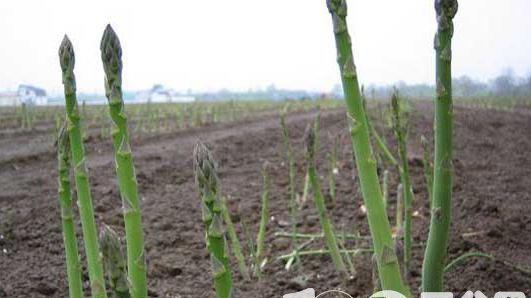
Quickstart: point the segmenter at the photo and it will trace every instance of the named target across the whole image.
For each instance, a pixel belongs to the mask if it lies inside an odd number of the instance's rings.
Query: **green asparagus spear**
[[[106,225],[100,230],[100,237],[104,267],[107,276],[108,284],[110,288],[111,296],[117,298],[127,298],[131,297],[129,291],[127,275],[126,261],[121,243],[117,233],[108,226]]]
[[[346,19],[347,13],[347,7],[346,0],[327,0],[328,9],[332,16],[337,52],[337,60],[339,67],[350,121],[352,142],[357,167],[359,174],[362,193],[367,210],[369,225],[373,241],[374,250],[377,256],[378,271],[383,290],[394,290],[403,294],[407,297],[411,296],[409,289],[403,283],[391,233],[391,227],[383,204],[382,195],[378,178],[375,161],[370,143],[367,121],[360,93],[351,45],[351,40],[348,32]]]
[[[70,182],[70,148],[64,125],[60,130],[57,143],[58,155],[58,176],[59,190],[58,190],[62,221],[63,237],[65,250],[67,271],[69,290],[69,296],[72,298],[80,298],[84,297],[82,285],[81,266],[79,260],[74,220],[73,217],[72,200]]]
[[[194,153],[194,169],[196,182],[201,198],[202,220],[205,225],[206,233],[207,248],[210,254],[214,280],[214,284],[218,298],[227,298],[232,297],[232,282],[231,273],[227,251],[227,245],[221,210],[221,201],[218,191],[218,179],[215,166],[214,161],[209,151],[204,144],[199,143],[195,146]]]
[[[144,248],[144,239],[137,182],[129,138],[127,118],[124,109],[124,104],[122,96],[122,62],[121,58],[122,52],[118,37],[110,25],[107,25],[102,38],[100,47],[102,60],[105,73],[105,88],[113,129],[112,136],[115,154],[116,170],[123,208],[127,247],[127,259],[128,277],[131,284],[130,293],[133,298],[142,298],[147,297],[147,287],[146,266]]]
[[[451,213],[452,177],[453,118],[451,62],[452,57],[451,48],[451,41],[454,29],[453,19],[458,9],[458,0],[435,0],[435,8],[438,26],[434,41],[434,45],[436,53],[436,88],[435,111],[435,151],[433,197],[431,217],[429,233],[423,266],[422,283],[422,291],[427,292],[439,292],[443,290],[443,271],[446,258]]]
[[[392,97],[393,123],[394,129],[398,144],[399,154],[401,165],[399,168],[401,181],[403,188],[404,212],[404,272],[407,277],[409,274],[409,268],[411,256],[412,238],[412,208],[413,194],[410,177],[407,153],[407,126],[404,122],[403,113],[400,108],[399,96],[397,90],[394,90]]]
[[[319,183],[315,162],[316,142],[315,128],[310,125],[307,129],[306,137],[307,155],[308,171],[312,187],[314,194],[314,198],[325,239],[326,243],[335,266],[339,273],[348,278],[349,275],[341,255],[339,251],[339,247],[335,235],[334,229],[326,210],[326,207]]]
[[[256,267],[257,272],[260,272],[260,267],[262,263],[264,251],[264,246],[267,226],[269,219],[269,189],[270,185],[269,178],[267,171],[268,166],[267,162],[264,163],[262,171],[263,181],[262,203],[261,210],[261,216],[258,234],[257,233],[256,247],[257,245],[255,258],[257,262]]]
[[[65,34],[59,50],[59,55],[62,73],[66,106],[67,118],[67,131],[68,131],[75,177],[79,209],[82,227],[88,266],[89,277],[91,286],[92,297],[97,298],[107,297],[105,289],[103,269],[100,256],[100,252],[91,196],[88,172],[85,163],[85,154],[80,123],[79,109],[76,97],[76,88],[75,77],[73,71],[75,62],[75,58],[72,44]]]

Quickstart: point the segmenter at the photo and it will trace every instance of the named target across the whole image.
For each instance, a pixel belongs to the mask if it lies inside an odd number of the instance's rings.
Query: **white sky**
[[[73,42],[76,55],[76,71],[78,91],[103,93],[103,73],[99,52],[99,41],[105,25],[110,22],[121,39],[124,56],[124,88],[130,90],[150,88],[154,83],[161,83],[178,90],[215,90],[223,88],[238,90],[262,87],[272,84],[283,88],[328,91],[339,80],[330,18],[324,0],[270,0],[122,1],[98,0],[86,1],[0,0],[0,89],[14,89],[20,83],[31,83],[56,93],[62,90],[57,50],[64,33],[68,34]],[[401,80],[412,83],[434,81],[433,36],[435,28],[433,0],[349,0],[349,28],[353,38],[355,57],[359,76],[364,83],[388,84]],[[511,66],[517,75],[531,74],[531,0],[459,0],[459,13],[455,19],[454,54],[454,76],[466,74],[478,79],[488,80]]]

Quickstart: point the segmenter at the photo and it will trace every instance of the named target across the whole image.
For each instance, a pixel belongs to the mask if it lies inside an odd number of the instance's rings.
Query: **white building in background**
[[[46,105],[48,102],[48,98],[45,90],[44,89],[29,85],[19,85],[18,90],[16,91],[12,91],[0,92],[0,106],[18,106],[24,103],[27,105]]]
[[[19,85],[18,91],[17,91],[20,103],[24,103],[27,105],[46,105],[48,98],[45,90],[34,86],[28,85]]]
[[[18,93],[15,91],[7,91],[5,92],[0,92],[0,106],[15,106],[20,104]]]
[[[195,101],[195,97],[186,95],[182,95],[178,93],[171,89],[167,89],[161,85],[154,85],[150,90],[146,90],[137,92],[135,96],[135,102],[142,103],[148,102],[157,103],[180,103],[191,102]]]

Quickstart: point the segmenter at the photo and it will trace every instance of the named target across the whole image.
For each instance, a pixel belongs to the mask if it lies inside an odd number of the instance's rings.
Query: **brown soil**
[[[370,255],[362,255],[354,259],[357,273],[353,280],[344,285],[336,273],[329,257],[325,255],[302,258],[302,265],[288,272],[276,257],[290,252],[290,240],[274,237],[274,232],[288,229],[288,182],[278,118],[272,115],[261,119],[233,124],[221,124],[193,130],[135,139],[133,146],[142,202],[149,273],[150,297],[214,297],[199,208],[199,201],[193,180],[191,152],[194,144],[198,138],[208,143],[219,163],[219,176],[239,233],[243,239],[242,222],[247,222],[254,236],[260,218],[261,166],[265,160],[271,163],[271,216],[275,218],[269,223],[266,245],[269,260],[261,281],[244,282],[233,263],[236,297],[276,297],[308,287],[313,287],[319,292],[341,286],[354,296],[372,294],[371,261]],[[529,114],[462,108],[455,108],[455,173],[452,234],[449,249],[450,260],[468,251],[480,251],[493,254],[501,261],[531,267],[531,153],[531,118]],[[67,287],[56,185],[56,160],[51,136],[41,133],[3,133],[0,145],[0,297],[67,297]],[[319,163],[323,189],[327,191],[325,154],[332,149],[332,136],[340,136],[340,156],[336,206],[329,211],[337,229],[351,232],[355,229],[365,236],[368,232],[366,218],[361,209],[362,202],[353,164],[344,111],[325,111],[322,116]],[[412,289],[418,293],[424,244],[427,234],[429,216],[421,159],[420,134],[432,137],[432,110],[430,104],[418,104],[412,116],[409,151],[415,194],[414,241],[415,245],[411,276]],[[514,270],[501,262],[493,262],[486,259],[471,259],[446,274],[446,289],[458,294],[468,290],[481,290],[489,296],[500,290],[531,292],[531,276]],[[123,233],[120,198],[115,183],[114,166],[110,141],[91,137],[87,143],[88,159],[94,202],[98,224],[106,223]],[[288,121],[297,153],[298,189],[302,192],[304,173],[302,137],[304,129],[316,113],[298,113],[290,116]],[[319,221],[311,198],[302,208],[298,230],[305,232],[319,232]],[[390,189],[390,219],[393,223],[397,180],[396,171],[392,170]],[[309,248],[323,248],[322,240],[317,240]],[[394,147],[391,133],[387,129],[386,137]],[[359,246],[368,247],[370,243],[359,242]]]

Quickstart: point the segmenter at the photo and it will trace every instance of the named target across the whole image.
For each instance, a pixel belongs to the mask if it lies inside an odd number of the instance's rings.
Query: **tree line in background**
[[[465,75],[452,79],[453,96],[457,98],[498,96],[499,97],[520,97],[531,96],[531,74],[526,77],[516,76],[510,68],[502,74],[495,78],[486,82],[473,79]],[[366,87],[366,96],[369,98],[388,98],[393,92],[393,88],[396,87],[404,97],[419,98],[432,98],[435,93],[435,89],[434,85],[424,84],[410,84],[400,81],[393,85],[388,85],[384,86],[371,84]],[[333,94],[342,95],[341,85],[336,85],[333,90]]]

